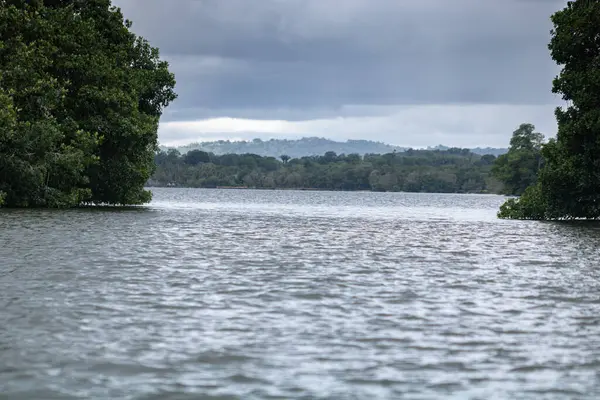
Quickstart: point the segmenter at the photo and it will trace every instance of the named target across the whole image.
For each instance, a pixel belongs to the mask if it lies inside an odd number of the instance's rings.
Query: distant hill
[[[322,155],[326,152],[332,151],[338,154],[381,154],[406,151],[408,148],[367,140],[351,140],[340,142],[318,137],[308,137],[297,140],[277,139],[266,140],[256,139],[249,141],[216,141],[193,143],[176,149],[183,154],[191,150],[198,149],[218,155],[229,154],[243,154],[247,153],[260,155],[278,157],[282,155],[287,155],[293,158],[297,158],[305,156]],[[470,150],[478,155],[491,154],[496,156],[506,153],[508,149],[488,148],[475,148]],[[434,150],[445,150],[450,147],[440,145],[429,149]]]
[[[178,148],[181,153],[185,153],[191,150],[198,149],[219,155],[231,153],[236,154],[252,153],[262,156],[271,156],[278,157],[285,154],[293,158],[316,155],[321,155],[328,151],[332,151],[338,154],[349,154],[356,153],[362,155],[370,153],[377,154],[405,151],[406,148],[391,145],[379,142],[364,140],[349,140],[345,142],[339,142],[323,138],[311,137],[296,140],[274,139],[264,141],[260,139],[255,139],[251,141],[219,141],[194,143]]]

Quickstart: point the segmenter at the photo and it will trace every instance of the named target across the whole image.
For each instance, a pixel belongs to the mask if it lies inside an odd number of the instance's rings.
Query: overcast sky
[[[178,99],[164,112],[159,132],[160,144],[175,145],[204,140],[227,139],[325,137],[337,140],[370,139],[405,146],[419,147],[440,144],[465,147],[486,146],[506,147],[512,131],[522,122],[531,122],[546,136],[555,135],[554,107],[560,104],[560,98],[551,93],[551,81],[558,71],[547,50],[551,26],[549,15],[565,6],[566,0],[174,0],[112,0],[133,23],[133,30],[158,47],[176,75]]]

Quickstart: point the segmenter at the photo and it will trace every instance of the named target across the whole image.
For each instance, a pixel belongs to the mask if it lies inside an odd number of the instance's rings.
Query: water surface
[[[595,399],[600,397],[600,231],[597,225],[506,221],[495,219],[502,196],[385,193],[167,189],[154,189],[154,202],[147,207],[122,210],[0,210],[0,399],[379,399],[398,398],[423,399]]]

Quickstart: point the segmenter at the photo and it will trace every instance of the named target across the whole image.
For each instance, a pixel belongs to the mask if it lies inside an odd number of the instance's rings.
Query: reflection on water
[[[503,197],[476,195],[155,189],[155,200],[149,206],[123,210],[0,210],[0,399],[94,398],[169,399],[247,399],[482,398],[531,399],[598,398],[600,391],[600,277],[598,265],[599,225],[505,221],[494,218]]]

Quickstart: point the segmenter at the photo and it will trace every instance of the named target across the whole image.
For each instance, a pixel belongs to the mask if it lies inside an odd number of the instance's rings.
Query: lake
[[[497,220],[496,213],[503,196],[387,193],[174,189],[153,189],[154,201],[146,207],[102,210],[0,210],[0,399],[448,399],[597,399],[600,395],[600,232],[599,225]]]

